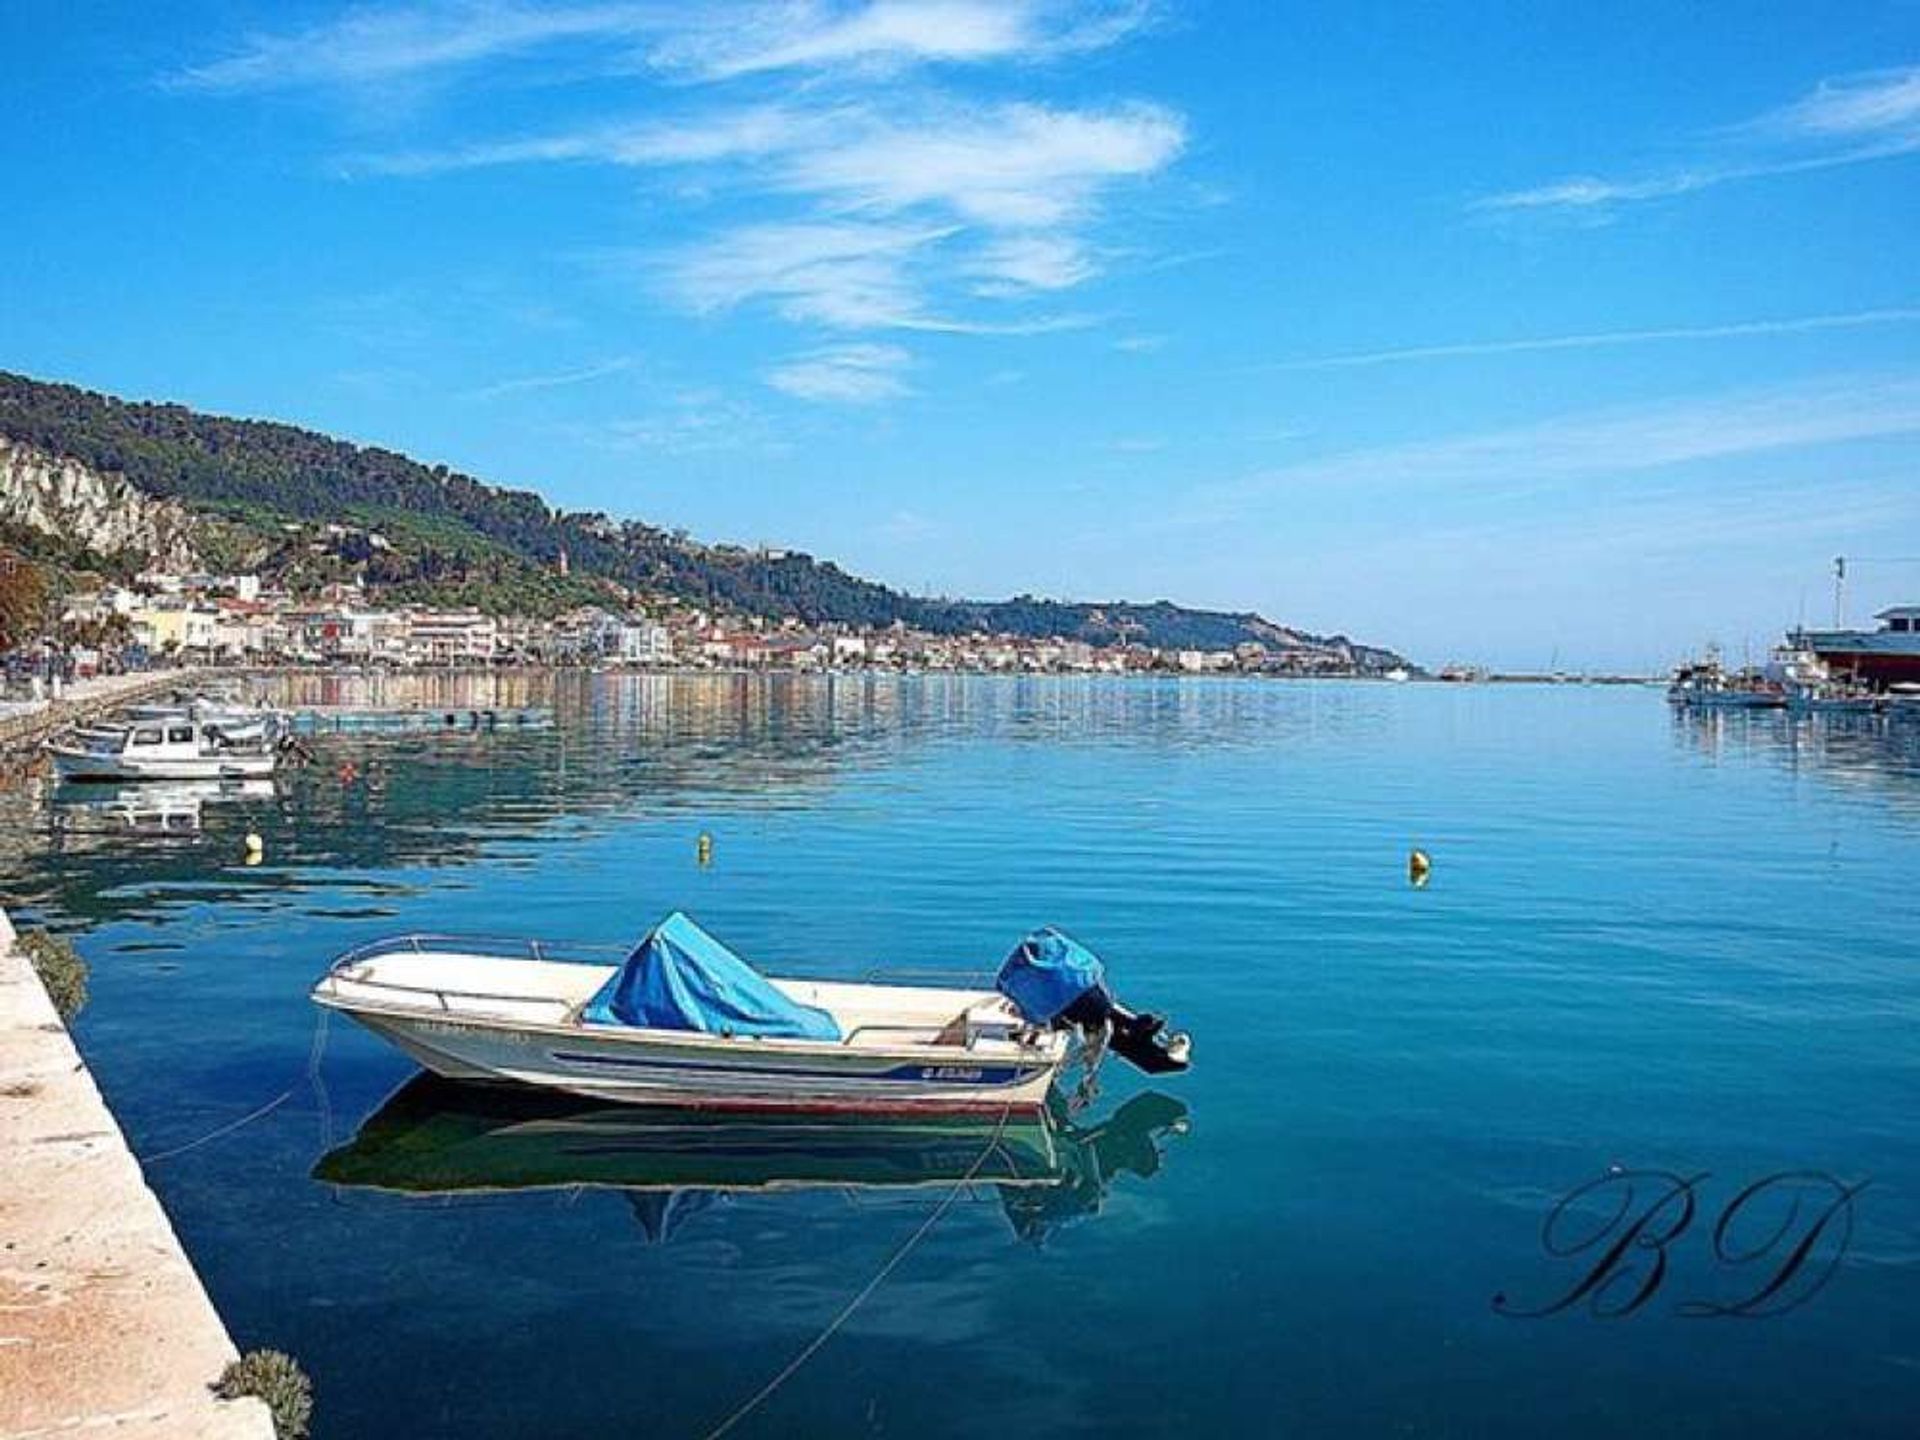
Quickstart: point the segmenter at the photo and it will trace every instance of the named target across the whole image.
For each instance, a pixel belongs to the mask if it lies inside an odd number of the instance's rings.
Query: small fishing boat
[[[199,722],[214,728],[230,743],[270,742],[280,738],[287,729],[285,714],[265,702],[250,704],[238,699],[197,693],[175,692],[172,701],[141,703],[128,707],[125,713],[132,721],[163,722]]]
[[[165,717],[137,720],[125,724],[78,729],[46,745],[60,779],[74,781],[226,780],[271,776],[276,766],[279,752],[267,737],[235,738],[217,725],[175,713]]]
[[[678,911],[617,963],[605,952],[535,941],[500,942],[413,935],[375,942],[342,955],[311,990],[316,1004],[344,1012],[442,1077],[534,1086],[611,1102],[709,1109],[839,1112],[1014,1112],[1042,1107],[1057,1076],[1076,1053],[1094,1062],[1108,1048],[1151,1074],[1187,1069],[1190,1042],[1152,1015],[1134,1014],[1111,1000],[1099,959],[1056,929],[1037,930],[1008,957],[991,989],[765,977]]]
[[[1706,661],[1680,666],[1674,672],[1667,691],[1668,702],[1679,708],[1721,709],[1782,709],[1788,705],[1788,693],[1784,685],[1756,670],[1724,671],[1715,657],[1710,656]]]

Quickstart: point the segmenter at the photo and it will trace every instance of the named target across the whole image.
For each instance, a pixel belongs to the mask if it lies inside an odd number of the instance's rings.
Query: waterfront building
[[[1796,649],[1812,652],[1837,677],[1845,677],[1876,688],[1897,684],[1920,682],[1920,605],[1904,605],[1883,610],[1874,617],[1881,623],[1876,630],[1798,631],[1789,636],[1789,643]]]
[[[493,659],[499,647],[499,628],[494,618],[476,611],[413,611],[407,613],[403,644],[405,657],[411,662],[430,664],[484,663]]]

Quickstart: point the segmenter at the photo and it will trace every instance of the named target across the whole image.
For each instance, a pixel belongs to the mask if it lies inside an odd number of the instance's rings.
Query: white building
[[[407,615],[404,645],[406,658],[419,663],[441,664],[487,662],[494,658],[498,645],[498,627],[493,617],[474,611],[414,611]]]
[[[618,632],[617,657],[621,662],[631,664],[670,664],[675,657],[671,633],[666,626],[650,621],[629,621],[621,626]]]

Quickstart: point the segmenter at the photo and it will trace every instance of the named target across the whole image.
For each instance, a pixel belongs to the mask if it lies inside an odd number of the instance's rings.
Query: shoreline
[[[1412,684],[1469,689],[1482,685],[1650,686],[1667,684],[1666,675],[1492,673],[1468,681],[1431,674],[1414,674],[1401,681],[1373,671],[1318,674],[1221,670],[1208,671],[981,668],[903,668],[887,666],[825,667],[781,665],[710,665],[514,663],[394,667],[351,665],[243,665],[203,668],[196,672],[207,677],[290,678],[422,679],[461,676],[593,675],[598,674],[666,677],[809,677],[840,679],[879,677],[902,679],[976,678],[1076,680],[1147,680],[1263,682],[1290,684]]]
[[[273,1440],[268,1408],[257,1400],[219,1401],[210,1388],[238,1352],[154,1193],[5,916],[0,909],[0,1236],[0,1435],[13,1440],[99,1430],[139,1440]]]

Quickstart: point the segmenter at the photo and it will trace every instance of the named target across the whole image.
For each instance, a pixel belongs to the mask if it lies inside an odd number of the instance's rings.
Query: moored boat
[[[1680,666],[1674,671],[1667,692],[1669,702],[1678,707],[1737,709],[1781,709],[1788,704],[1788,688],[1778,680],[1754,670],[1730,672],[1723,669],[1716,655],[1710,653],[1705,660]]]
[[[272,774],[279,758],[273,742],[264,736],[236,739],[216,725],[177,712],[124,724],[76,729],[46,745],[61,779],[75,781],[224,780],[264,777]]]
[[[249,704],[239,700],[198,693],[176,692],[171,702],[151,702],[132,705],[124,712],[132,721],[167,722],[191,721],[204,724],[218,731],[225,740],[235,743],[273,742],[286,733],[286,715],[267,703]]]
[[[1028,1111],[1042,1107],[1061,1069],[1083,1048],[1110,1049],[1152,1074],[1186,1069],[1189,1043],[1152,1015],[1136,1015],[1111,1001],[1099,960],[1057,930],[1035,931],[1008,957],[991,989],[765,977],[682,914],[674,913],[623,960],[565,945],[408,936],[377,942],[342,955],[312,989],[316,1004],[345,1012],[440,1076],[535,1086],[612,1102],[712,1109],[872,1112]]]

